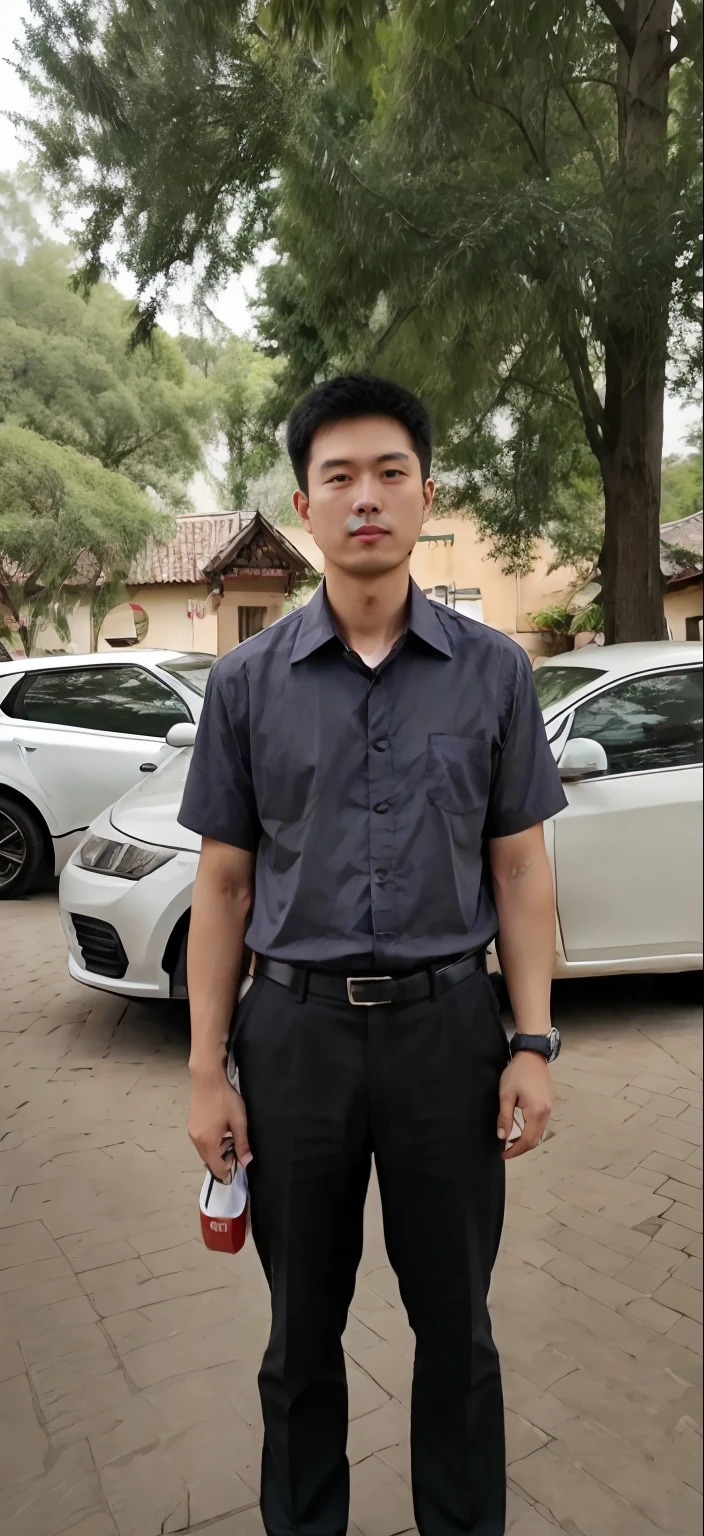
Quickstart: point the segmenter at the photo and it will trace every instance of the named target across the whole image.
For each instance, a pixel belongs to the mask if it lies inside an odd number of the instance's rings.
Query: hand
[[[519,1051],[501,1076],[499,1089],[500,1105],[497,1133],[500,1140],[507,1142],[513,1127],[516,1108],[521,1108],[524,1124],[521,1134],[510,1146],[506,1146],[502,1154],[503,1160],[510,1160],[534,1149],[541,1140],[551,1112],[553,1101],[549,1067],[546,1059],[536,1052]]]
[[[232,1167],[220,1157],[223,1138],[233,1137],[237,1161],[245,1168],[253,1159],[248,1142],[246,1109],[241,1095],[230,1085],[225,1071],[222,1067],[206,1074],[193,1073],[188,1123],[188,1134],[203,1161],[215,1177],[226,1183],[230,1182]]]

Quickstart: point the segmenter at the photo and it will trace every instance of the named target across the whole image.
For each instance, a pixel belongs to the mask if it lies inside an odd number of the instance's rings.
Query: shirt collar
[[[330,641],[338,637],[332,613],[329,608],[324,580],[303,610],[291,656],[292,665],[305,659]],[[451,658],[452,651],[439,616],[432,605],[414,581],[410,582],[410,605],[407,629],[436,652]]]

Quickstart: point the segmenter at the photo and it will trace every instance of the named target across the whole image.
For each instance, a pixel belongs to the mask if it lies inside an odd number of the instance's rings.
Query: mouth
[[[356,531],[352,536],[355,540],[366,545],[372,545],[379,542],[388,536],[387,530],[375,525],[366,525]]]

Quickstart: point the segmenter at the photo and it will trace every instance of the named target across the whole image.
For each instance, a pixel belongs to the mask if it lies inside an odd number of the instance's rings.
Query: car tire
[[[0,899],[9,899],[21,896],[31,890],[38,876],[44,857],[44,844],[41,829],[31,812],[11,798],[0,793]]]

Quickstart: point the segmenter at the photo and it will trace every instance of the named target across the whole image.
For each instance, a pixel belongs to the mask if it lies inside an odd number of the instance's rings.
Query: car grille
[[[119,936],[114,928],[105,922],[80,914],[71,914],[71,918],[84,961],[87,969],[93,973],[116,979],[123,977],[127,968],[128,960]]]

